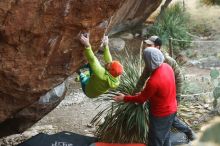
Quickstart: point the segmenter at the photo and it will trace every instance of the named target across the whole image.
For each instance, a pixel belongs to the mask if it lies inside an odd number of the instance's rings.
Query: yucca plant
[[[126,103],[123,102],[119,103],[112,101],[110,96],[111,103],[105,108],[101,111],[93,118],[92,123],[98,123],[104,116],[104,123],[98,126],[96,134],[100,141],[112,143],[147,143],[148,123],[148,104],[144,104]],[[136,83],[139,78],[140,74],[140,60],[138,56],[135,56],[130,53],[126,51],[121,56],[117,55],[117,58],[120,60],[124,67],[124,72],[121,78],[121,82],[119,86],[115,92],[120,92],[126,94],[132,94],[135,88]]]
[[[177,52],[181,49],[185,48],[190,45],[191,37],[188,32],[189,32],[188,22],[189,22],[188,14],[186,13],[180,3],[175,3],[164,11],[157,20],[149,29],[148,33],[146,34],[149,36],[153,35],[157,35],[160,36],[165,46],[169,47],[169,38],[179,39],[182,40],[187,40],[185,41],[175,41],[175,40],[172,42],[173,44],[174,51]]]
[[[121,77],[120,84],[120,85],[117,89],[117,91],[127,94],[133,94],[134,91],[136,86],[136,82],[137,82],[140,76],[142,68],[143,67],[139,65],[141,64],[142,65],[145,63],[142,63],[138,55],[133,55],[132,52],[128,52],[126,48],[121,56],[116,54],[116,58],[121,62],[124,68],[124,72]]]

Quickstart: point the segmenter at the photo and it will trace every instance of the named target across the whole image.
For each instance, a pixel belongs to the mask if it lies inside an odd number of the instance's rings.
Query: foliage
[[[202,143],[198,143],[197,146],[205,145],[208,146],[216,146],[220,144],[219,132],[220,130],[220,123],[219,119],[217,120],[213,120],[209,122],[209,127],[208,125],[206,129],[204,129],[203,133],[200,138],[199,141],[200,142]]]
[[[92,122],[94,122],[99,118],[103,111],[108,113],[107,114],[104,123],[99,126],[96,132],[96,134],[100,141],[102,141],[112,143],[147,143],[148,123],[148,109],[147,104],[141,105],[140,104],[126,103],[120,102],[122,103],[117,103],[113,102],[112,105],[107,108],[96,115]]]
[[[140,58],[139,60],[138,55],[133,55],[132,52],[128,52],[126,48],[124,52],[121,56],[116,54],[116,58],[121,62],[124,68],[124,73],[122,74],[119,87],[118,86],[117,91],[128,94],[133,94],[133,90],[134,91],[136,86],[136,82],[137,82],[139,78],[141,73],[140,71],[142,70],[140,64]],[[144,64],[142,61],[141,64]]]
[[[219,86],[215,87],[215,88],[213,92],[213,95],[215,99],[218,99],[220,96],[220,87]]]
[[[200,84],[196,82],[185,80],[183,83],[182,91],[183,89],[182,93],[185,94],[194,94],[203,92],[203,89],[201,85],[200,87]]]
[[[220,0],[201,0],[201,2],[207,5],[220,5]]]
[[[220,83],[217,81],[220,74],[218,70],[214,69],[212,71],[211,69],[210,75],[214,85],[213,95],[214,99],[213,103],[213,107],[216,108],[218,101],[218,100],[220,97]]]
[[[219,71],[215,69],[213,69],[213,71],[212,69],[210,73],[211,79],[217,79],[219,75]]]
[[[101,111],[93,118],[92,123],[99,123],[100,119],[105,116],[105,120],[98,128],[96,132],[97,137],[102,141],[112,143],[112,142],[117,143],[134,143],[132,142],[141,143],[147,143],[148,123],[148,106],[147,104],[123,103],[125,102],[118,103],[112,102],[111,104]],[[124,72],[121,78],[121,83],[116,92],[118,91],[127,94],[132,94],[135,88],[135,86],[140,74],[139,70],[140,70],[139,60],[138,56],[133,55],[125,50],[124,54],[120,56],[116,55],[119,60],[120,60],[124,67]]]
[[[210,31],[212,31],[210,27],[208,26],[206,22],[201,22],[203,23],[193,23],[190,27],[190,32],[191,32],[196,35],[209,36],[210,36],[212,32]]]
[[[191,41],[191,36],[188,35],[189,28],[188,26],[189,18],[188,14],[187,14],[179,3],[176,3],[165,10],[163,14],[160,15],[160,16],[154,24],[149,29],[148,36],[155,35],[156,35],[160,36],[162,40],[164,45],[168,47],[169,45],[169,38],[173,38],[183,40],[187,40],[185,41],[174,41],[172,42],[173,46],[175,52],[178,52],[180,48],[181,49],[188,47],[190,45],[189,41]]]

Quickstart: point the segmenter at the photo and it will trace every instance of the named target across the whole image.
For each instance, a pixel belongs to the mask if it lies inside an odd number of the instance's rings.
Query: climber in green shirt
[[[79,74],[82,87],[83,91],[88,97],[93,98],[97,97],[102,94],[106,92],[110,89],[114,89],[118,87],[119,85],[119,78],[123,71],[123,66],[117,61],[112,61],[112,58],[109,50],[108,43],[108,36],[105,36],[102,41],[104,48],[104,54],[105,67],[102,66],[93,52],[89,41],[89,35],[80,34],[80,42],[85,46],[84,55],[86,56],[88,63],[87,68],[88,66],[90,74],[88,77],[79,70],[76,72]]]

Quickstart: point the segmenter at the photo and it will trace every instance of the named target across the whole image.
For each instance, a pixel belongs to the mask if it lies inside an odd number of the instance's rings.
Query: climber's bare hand
[[[86,47],[86,48],[91,46],[89,40],[89,33],[81,33],[80,35],[80,39],[79,37],[81,43]]]

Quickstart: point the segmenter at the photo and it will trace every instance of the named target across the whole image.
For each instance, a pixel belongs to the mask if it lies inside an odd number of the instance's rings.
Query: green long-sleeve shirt
[[[100,63],[97,58],[94,54],[91,47],[87,47],[84,52],[87,59],[93,72],[86,86],[85,91],[87,96],[91,98],[97,97],[98,96],[106,92],[111,88],[113,89],[118,87],[119,85],[119,77],[113,77]],[[105,63],[109,63],[113,60],[112,59],[108,46],[105,46],[104,51],[104,59]]]
[[[181,70],[176,61],[171,57],[164,51],[161,52],[164,54],[165,60],[164,62],[170,65],[172,68],[174,72],[175,76],[176,88],[176,92],[177,96],[180,96],[182,91],[183,77],[182,72],[181,74]],[[147,78],[150,76],[151,72],[145,67],[140,78],[137,83],[135,92],[139,92],[142,88]]]

